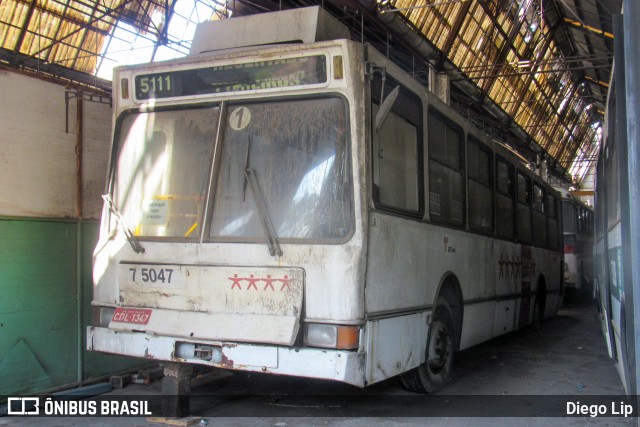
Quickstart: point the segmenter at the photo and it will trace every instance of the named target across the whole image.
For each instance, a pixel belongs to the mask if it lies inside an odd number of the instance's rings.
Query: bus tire
[[[428,334],[425,352],[425,362],[418,367],[401,375],[401,383],[410,391],[421,393],[431,393],[436,392],[443,388],[449,380],[454,356],[454,345],[456,334],[452,312],[446,299],[439,297],[433,316]]]
[[[537,294],[534,300],[533,314],[532,323],[531,327],[535,330],[539,330],[541,328],[542,320],[542,316],[540,312],[540,298]]]
[[[539,330],[544,320],[545,311],[547,302],[546,299],[547,295],[546,290],[546,286],[542,277],[538,282],[537,291],[535,295],[534,300],[533,314],[531,324],[534,330]]]

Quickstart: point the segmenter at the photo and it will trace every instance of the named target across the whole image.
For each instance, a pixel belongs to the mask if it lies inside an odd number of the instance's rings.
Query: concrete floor
[[[318,426],[356,427],[373,425],[388,426],[430,425],[437,426],[494,426],[498,425],[531,426],[599,425],[606,426],[633,425],[632,418],[550,417],[546,415],[565,412],[566,402],[580,401],[585,404],[594,395],[610,397],[611,403],[617,403],[624,392],[613,363],[608,357],[596,312],[591,301],[574,297],[566,301],[565,306],[555,317],[544,322],[540,330],[527,329],[498,338],[457,354],[451,384],[438,394],[429,396],[415,395],[404,390],[396,378],[364,389],[359,389],[337,383],[262,375],[237,375],[217,370],[212,382],[193,389],[190,413],[212,426],[230,427],[241,426],[273,426],[277,427]],[[36,418],[2,417],[0,426],[10,425],[51,427],[58,426],[163,426],[142,417],[98,418]],[[159,395],[161,390],[159,381],[150,385],[131,385],[123,389],[111,391],[107,396],[128,395]],[[456,416],[469,410],[475,416],[463,417]]]

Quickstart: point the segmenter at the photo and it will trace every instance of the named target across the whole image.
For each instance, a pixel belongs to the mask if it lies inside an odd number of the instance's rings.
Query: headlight
[[[306,324],[304,340],[305,344],[309,346],[342,349],[357,349],[359,342],[359,330],[358,326],[333,325],[329,324],[312,324]]]

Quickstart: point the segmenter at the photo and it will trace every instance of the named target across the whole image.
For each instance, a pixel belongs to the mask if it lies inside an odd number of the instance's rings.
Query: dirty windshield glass
[[[351,234],[353,221],[350,170],[348,158],[348,131],[345,102],[338,98],[320,99],[231,105],[228,110],[212,218],[210,236],[215,239],[240,241],[265,239],[265,230],[261,223],[261,215],[270,221],[278,239],[344,240]],[[263,196],[267,212],[260,213],[255,191]],[[253,186],[248,182],[246,170],[255,178]]]
[[[218,108],[202,108],[129,114],[124,117],[120,123],[118,154],[114,196],[115,206],[119,210],[126,225],[135,236],[154,237],[199,238],[206,195],[218,114]]]

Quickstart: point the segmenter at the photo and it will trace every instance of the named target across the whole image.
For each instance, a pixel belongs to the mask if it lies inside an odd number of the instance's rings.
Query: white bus
[[[99,242],[94,254],[94,325],[87,329],[88,350],[232,369],[335,380],[362,387],[398,375],[410,390],[431,392],[440,389],[449,378],[454,352],[554,315],[561,304],[562,238],[561,209],[558,194],[428,91],[412,77],[368,45],[342,39],[297,43],[214,50],[208,43],[235,40],[240,46],[253,43],[246,40],[256,27],[265,35],[268,22],[289,29],[282,21],[291,16],[299,23],[309,14],[333,24],[322,9],[310,8],[209,23],[198,28],[195,55],[174,61],[118,68],[113,78],[114,130],[110,172]],[[226,37],[203,37],[221,26]]]
[[[624,55],[620,54],[617,58],[612,72],[607,100],[601,148],[600,147],[596,172],[594,262],[594,291],[602,329],[609,355],[613,360],[626,393],[632,395],[636,389],[634,380],[635,370],[633,362],[638,333],[632,323],[635,314],[633,300],[633,283],[630,272],[633,261],[628,243],[629,239],[625,233],[631,221],[629,199],[629,179],[626,172],[629,167],[627,152],[629,143],[626,126],[627,120],[625,81]],[[622,18],[617,16],[617,23],[621,24]]]
[[[568,190],[561,190],[562,198],[563,228],[564,264],[563,281],[565,289],[572,288],[591,293],[594,272],[593,267],[594,221],[593,209],[577,199]]]

